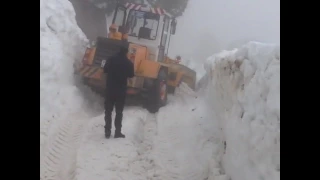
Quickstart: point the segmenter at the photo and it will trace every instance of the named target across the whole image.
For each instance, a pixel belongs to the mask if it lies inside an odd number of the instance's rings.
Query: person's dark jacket
[[[132,62],[127,58],[127,49],[121,49],[119,53],[112,57],[108,59],[104,67],[104,72],[107,73],[107,85],[106,83],[107,88],[107,92],[110,92],[111,94],[118,93],[122,93],[126,91],[127,87],[127,78],[132,78],[134,75],[134,66]]]

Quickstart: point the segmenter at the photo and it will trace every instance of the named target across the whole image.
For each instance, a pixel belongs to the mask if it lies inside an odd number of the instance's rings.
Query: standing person
[[[106,91],[105,98],[105,137],[109,139],[111,134],[112,120],[112,112],[115,105],[115,111],[116,113],[114,125],[115,125],[115,133],[114,138],[125,138],[125,135],[121,133],[123,112],[126,97],[127,83],[127,78],[132,78],[134,75],[134,66],[132,62],[127,58],[128,48],[123,46],[120,49],[119,53],[111,57],[107,62],[104,67],[104,72],[107,73]]]

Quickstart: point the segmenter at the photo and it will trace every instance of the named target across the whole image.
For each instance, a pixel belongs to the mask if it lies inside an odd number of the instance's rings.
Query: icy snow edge
[[[275,180],[280,180],[280,46],[276,45],[272,45],[255,42],[250,42],[242,47],[231,51],[225,51],[210,57],[206,62],[205,67],[206,71],[208,104],[212,109],[213,120],[216,125],[217,131],[225,147],[225,152],[221,156],[221,162],[226,174],[233,180],[252,180],[256,179]]]

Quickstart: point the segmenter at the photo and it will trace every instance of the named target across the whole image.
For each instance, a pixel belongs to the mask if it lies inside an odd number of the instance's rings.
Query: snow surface
[[[279,46],[250,43],[233,51],[227,51],[214,55],[207,60],[205,66],[207,80],[202,82],[204,88],[198,92],[194,92],[183,83],[177,90],[175,96],[169,96],[168,105],[160,109],[158,114],[149,114],[145,109],[138,107],[126,107],[124,113],[123,132],[128,136],[124,139],[105,139],[103,129],[104,123],[102,111],[89,103],[99,101],[90,91],[86,91],[78,86],[73,75],[73,63],[81,59],[88,41],[76,24],[74,11],[70,2],[66,0],[40,0],[40,171],[40,179],[63,180],[100,180],[136,179],[173,180],[230,180],[252,180],[259,179],[276,180],[280,179],[280,52]],[[190,62],[190,66],[195,69],[202,69],[197,67]],[[98,116],[92,112],[92,108],[99,112]]]

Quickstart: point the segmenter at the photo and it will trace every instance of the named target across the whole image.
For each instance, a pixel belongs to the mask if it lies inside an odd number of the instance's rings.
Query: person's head
[[[112,24],[109,28],[109,30],[111,33],[115,33],[117,30],[117,25],[116,24]]]

